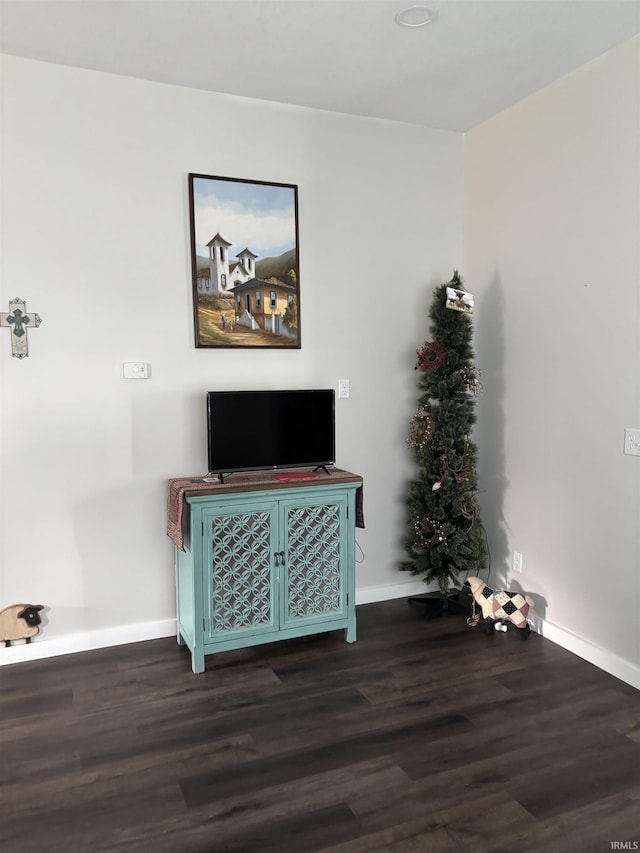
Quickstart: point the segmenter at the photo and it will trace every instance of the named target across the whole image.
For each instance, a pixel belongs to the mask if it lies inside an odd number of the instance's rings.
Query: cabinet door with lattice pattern
[[[338,619],[346,613],[344,534],[347,515],[347,500],[345,495],[338,493],[335,497],[313,500],[284,502],[281,510],[283,537],[281,544],[283,555],[280,577],[283,597],[283,627],[324,620],[333,615]]]
[[[276,502],[261,504],[229,506],[219,512],[206,511],[204,515],[205,553],[208,566],[204,573],[205,633],[211,639],[238,637],[278,629],[274,552],[277,540],[278,511]]]

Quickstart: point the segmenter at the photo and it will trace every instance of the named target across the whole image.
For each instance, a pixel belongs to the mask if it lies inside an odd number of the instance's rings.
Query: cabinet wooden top
[[[364,481],[361,476],[342,469],[332,468],[328,475],[324,470],[310,471],[295,469],[279,469],[275,471],[258,471],[233,473],[225,476],[225,482],[205,482],[202,477],[186,478],[180,481],[183,489],[184,498],[230,494],[288,488],[307,488],[317,486],[327,486],[350,483],[360,487]]]
[[[184,550],[183,511],[186,501],[188,510],[190,499],[281,489],[325,487],[353,484],[356,488],[356,526],[364,527],[362,508],[363,480],[361,476],[338,468],[331,468],[329,473],[323,470],[313,471],[304,471],[300,469],[280,469],[276,471],[255,471],[230,474],[226,482],[207,482],[201,477],[182,478],[169,480],[167,498],[167,534],[180,550]]]

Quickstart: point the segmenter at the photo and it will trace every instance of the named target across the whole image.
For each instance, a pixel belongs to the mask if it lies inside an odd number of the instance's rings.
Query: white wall
[[[466,179],[464,271],[478,299],[477,352],[485,389],[479,404],[478,438],[485,521],[489,529],[496,579],[506,580],[512,550],[523,552],[523,575],[509,576],[536,597],[549,635],[640,686],[640,458],[622,455],[624,427],[640,427],[640,144],[639,39],[632,40],[470,132],[465,139]]]
[[[1,58],[0,311],[17,295],[44,319],[30,334],[30,358],[11,359],[8,331],[0,329],[0,607],[25,599],[47,605],[46,623],[35,644],[0,650],[0,663],[170,633],[174,619],[173,548],[165,533],[165,485],[168,478],[205,470],[204,392],[210,388],[333,386],[350,377],[352,398],[337,402],[338,464],[364,475],[366,530],[357,532],[365,557],[358,567],[358,599],[366,601],[413,591],[412,578],[396,571],[404,528],[405,485],[413,466],[404,440],[415,403],[414,352],[427,336],[430,292],[458,266],[476,296],[475,345],[484,386],[477,425],[483,510],[493,557],[493,580],[534,593],[540,626],[549,637],[640,686],[639,568],[640,562],[640,459],[622,455],[623,427],[640,425],[640,220],[638,39],[588,65],[466,135],[460,135],[207,93],[13,58]],[[301,351],[195,350],[193,343],[187,195],[188,171],[299,185],[302,341]],[[150,361],[153,379],[134,383],[121,380],[122,361]],[[512,550],[524,553],[524,573],[513,577],[509,570]]]
[[[356,576],[361,599],[383,597],[388,586],[412,591],[413,578],[396,571],[404,532],[404,489],[412,464],[404,441],[415,402],[414,355],[428,333],[427,310],[432,289],[460,265],[462,246],[462,137],[454,134],[213,94],[8,57],[2,57],[2,192],[1,311],[17,295],[44,319],[40,328],[29,332],[30,358],[11,359],[8,330],[0,330],[2,489],[0,607],[23,600],[47,605],[46,623],[36,643],[63,650],[166,633],[174,616],[173,547],[165,534],[165,485],[168,478],[202,473],[206,470],[204,394],[214,388],[336,387],[338,378],[351,379],[351,399],[337,402],[337,464],[364,475],[366,530],[357,534],[365,556]],[[299,184],[302,349],[298,351],[194,349],[189,250],[187,180],[188,172]],[[132,382],[120,378],[123,361],[151,362],[152,380]],[[0,651],[6,661],[26,646]]]

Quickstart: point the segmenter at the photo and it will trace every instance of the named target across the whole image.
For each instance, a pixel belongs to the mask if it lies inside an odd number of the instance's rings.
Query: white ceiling
[[[127,0],[0,0],[0,51],[12,55],[219,92],[457,131],[467,130],[640,32],[640,0],[423,0],[436,13],[433,24],[419,29],[399,28],[394,22],[395,13],[422,0]]]

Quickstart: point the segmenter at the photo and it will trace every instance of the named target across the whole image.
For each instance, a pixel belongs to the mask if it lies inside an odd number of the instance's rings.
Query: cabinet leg
[[[203,650],[196,647],[192,652],[192,671],[196,674],[202,674],[205,670],[205,658]]]
[[[345,638],[346,642],[351,643],[356,642],[356,626],[355,622],[349,624],[345,630]]]
[[[180,646],[185,646],[186,642],[182,636],[179,630],[178,629],[177,636],[177,644]]]

